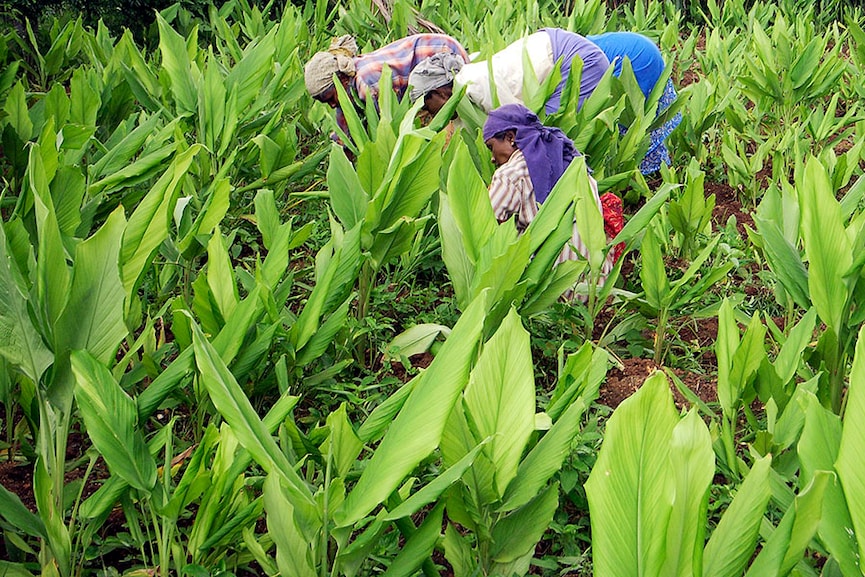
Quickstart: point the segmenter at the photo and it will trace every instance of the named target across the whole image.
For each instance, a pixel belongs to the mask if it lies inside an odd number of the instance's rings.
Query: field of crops
[[[113,32],[64,16],[0,27],[0,574],[12,576],[495,576],[862,576],[865,553],[865,341],[858,341],[865,321],[865,11],[842,2],[628,2],[320,0],[265,6],[230,0],[200,17],[175,4],[139,34]],[[348,134],[336,145],[334,113],[306,92],[302,65],[337,34],[353,34],[364,53],[416,31],[444,31],[484,58],[545,25],[593,35],[608,30],[637,30],[659,44],[680,98],[656,119],[658,93],[645,100],[630,76],[607,77],[582,107],[542,118],[565,132],[585,155],[601,190],[624,198],[625,228],[608,240],[586,186],[558,186],[524,234],[493,217],[487,189],[494,167],[470,109],[455,130],[448,110],[422,122],[418,104],[396,99],[385,74],[378,102],[347,112]],[[638,170],[651,130],[679,111],[684,119],[668,140],[673,164],[645,178]],[[551,267],[577,222],[590,258]],[[625,252],[602,283],[604,256],[620,242]],[[540,110],[547,96],[540,87],[527,99]]]

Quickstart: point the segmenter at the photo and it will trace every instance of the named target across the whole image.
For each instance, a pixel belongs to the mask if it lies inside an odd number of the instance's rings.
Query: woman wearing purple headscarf
[[[544,202],[573,159],[580,155],[572,143],[560,129],[544,126],[535,114],[521,104],[509,104],[491,111],[483,129],[483,139],[493,155],[492,161],[498,166],[491,180],[489,194],[495,216],[499,222],[504,222],[515,216],[516,226],[522,233],[538,213],[540,204]],[[567,245],[557,261],[577,260],[577,253],[588,259],[588,251],[574,225],[571,245]],[[595,179],[587,171],[585,175],[589,182],[599,209],[603,212]],[[604,278],[612,268],[614,260],[613,251],[609,251],[602,270]]]

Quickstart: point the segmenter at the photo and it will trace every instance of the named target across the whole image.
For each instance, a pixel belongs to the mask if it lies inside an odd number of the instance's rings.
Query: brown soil
[[[613,368],[608,372],[606,381],[601,388],[598,402],[614,409],[622,402],[636,392],[654,371],[664,369],[648,359],[634,358],[622,360],[624,368]],[[674,374],[695,394],[704,402],[712,403],[717,401],[717,389],[715,379],[706,376],[679,370],[673,370]],[[671,381],[670,386],[676,406],[680,408],[689,407],[689,403],[675,385]]]
[[[5,460],[0,463],[0,485],[17,496],[26,508],[35,513],[37,509],[33,489],[33,467],[32,463]],[[110,475],[103,460],[99,459],[91,471],[90,475],[85,483],[81,497],[82,501],[94,493]],[[67,452],[66,456],[67,464],[80,460],[84,453],[90,445],[88,438],[77,431],[71,431],[67,441]],[[79,466],[66,472],[64,477],[66,485],[83,478],[87,469],[88,462],[86,460]]]
[[[430,365],[434,357],[429,351],[408,357],[413,369],[424,369]],[[390,364],[392,372],[398,379],[404,383],[409,381],[416,374],[416,370],[410,372],[399,362],[391,362]]]
[[[752,229],[756,229],[753,218],[749,211],[746,211],[738,197],[737,191],[726,183],[706,182],[704,188],[706,196],[713,194],[715,195],[715,207],[713,211],[713,221],[720,226],[725,225],[731,215],[736,217],[736,226],[738,233],[744,237],[747,235],[746,226]]]

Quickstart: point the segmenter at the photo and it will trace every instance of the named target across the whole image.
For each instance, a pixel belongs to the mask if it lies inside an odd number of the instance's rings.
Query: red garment
[[[600,200],[602,205],[602,209],[605,232],[608,238],[613,239],[624,228],[623,211],[623,204],[621,199],[613,193],[609,192],[600,196]],[[625,246],[625,242],[620,242],[613,247],[613,262],[615,263],[620,257],[624,250]]]

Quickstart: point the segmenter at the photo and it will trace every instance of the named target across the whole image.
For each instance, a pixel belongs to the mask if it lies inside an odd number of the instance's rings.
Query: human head
[[[501,166],[507,162],[518,148],[516,144],[516,131],[509,129],[495,134],[485,139],[485,143],[492,154],[492,162],[497,166]]]
[[[574,157],[579,155],[570,139],[558,128],[544,126],[533,112],[521,104],[507,104],[491,111],[483,127],[483,138],[486,143],[498,135],[513,133],[514,147],[519,149],[525,158],[537,201],[543,202]]]
[[[357,45],[353,38],[347,34],[332,40],[331,44],[327,51],[316,52],[306,65],[304,71],[304,79],[307,90],[314,99],[324,102],[334,108],[338,106],[333,78],[334,73],[345,86],[356,73],[354,58],[357,52]]]
[[[411,87],[410,97],[413,102],[422,97],[424,98],[424,108],[434,115],[441,109],[452,94],[454,77],[464,64],[463,58],[456,54],[448,52],[436,54],[423,60],[414,68],[410,74],[408,82]]]

